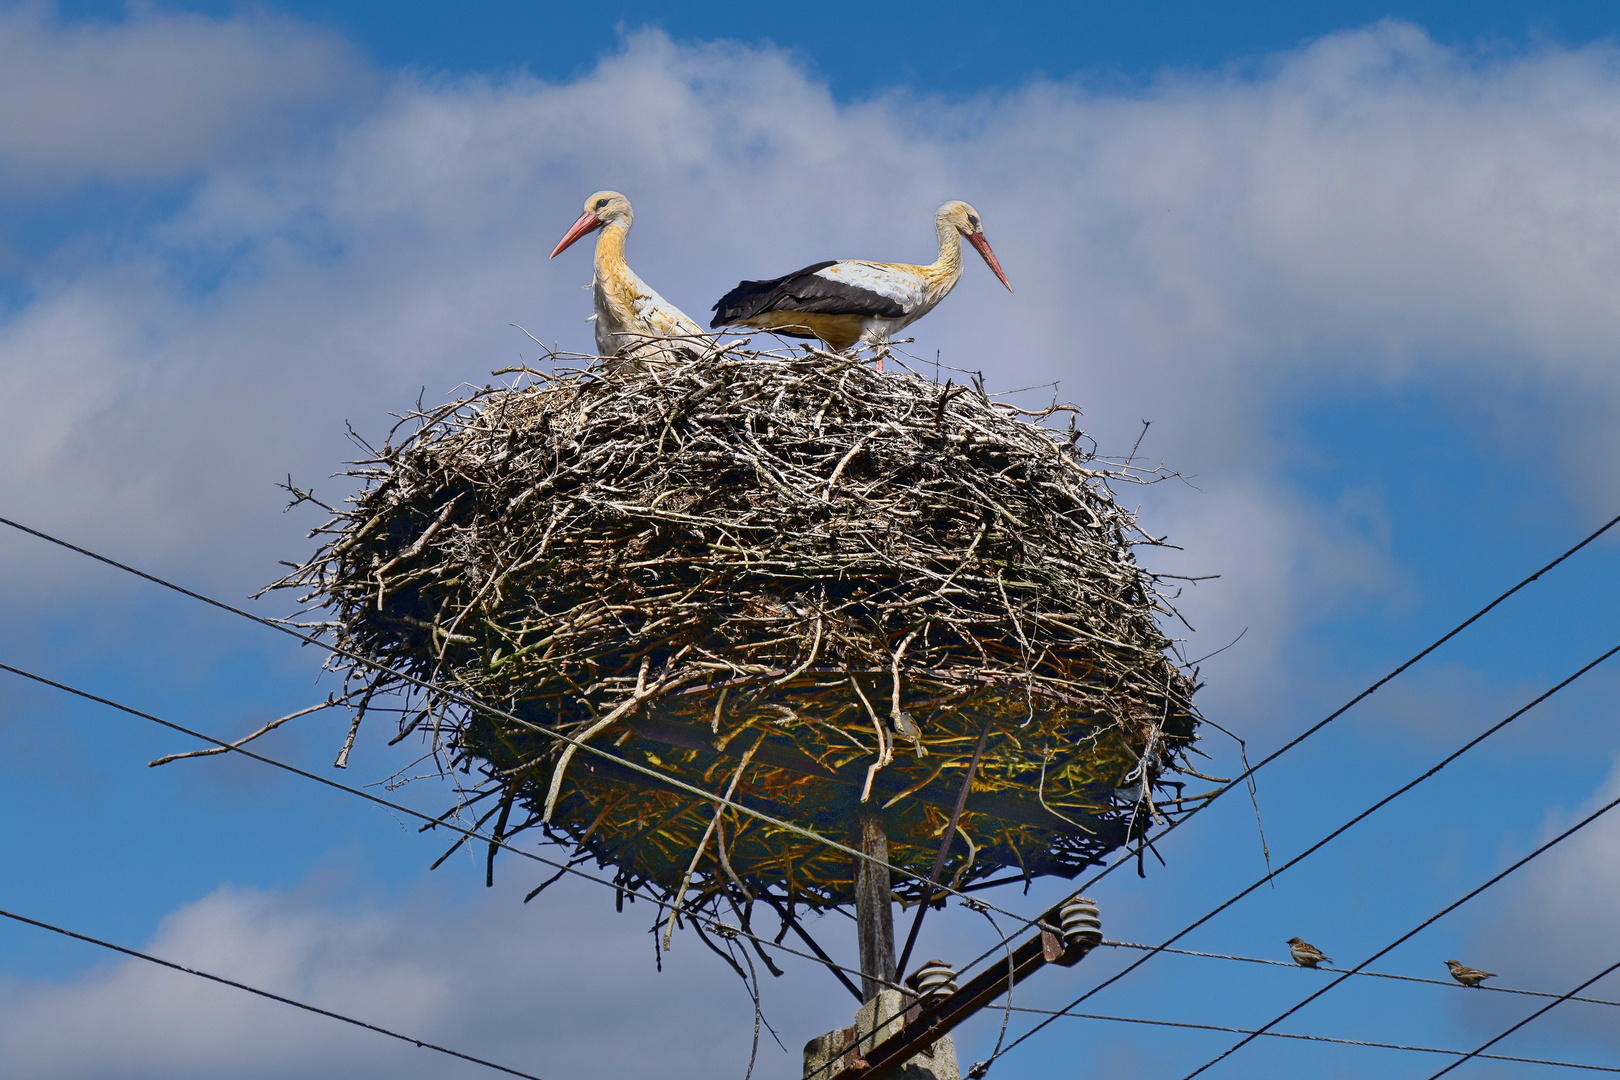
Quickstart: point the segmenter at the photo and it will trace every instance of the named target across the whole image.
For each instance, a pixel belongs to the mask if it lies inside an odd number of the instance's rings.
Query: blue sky
[[[521,68],[551,79],[587,71],[626,28],[660,27],[679,40],[768,41],[791,51],[842,98],[902,87],[951,95],[1018,86],[1034,76],[1141,82],[1168,68],[1214,68],[1255,62],[1323,35],[1393,17],[1419,23],[1439,43],[1512,52],[1530,41],[1578,45],[1610,37],[1615,31],[1613,10],[1602,3],[1393,4],[1366,2],[1208,4],[1185,0],[1127,5],[1087,2],[1070,4],[1007,2],[988,12],[983,5],[947,0],[921,11],[911,5],[834,2],[813,9],[731,2],[544,4],[501,1],[465,6],[407,0],[394,4],[305,2],[264,6],[341,32],[380,65],[461,74]],[[117,18],[125,4],[89,2],[60,4],[58,10],[70,18]],[[244,9],[235,3],[187,3],[162,8],[225,17]]]
[[[1605,5],[1168,4],[829,9],[692,5],[0,5],[0,365],[9,404],[0,442],[0,511],[239,603],[309,545],[274,484],[288,475],[340,499],[345,420],[373,434],[392,411],[535,353],[511,322],[567,347],[589,342],[586,255],[544,258],[590,190],[618,186],[636,202],[633,265],[678,305],[700,312],[731,283],[830,257],[923,258],[932,208],[951,196],[974,201],[1017,293],[971,267],[951,299],[917,327],[917,347],[1013,388],[1057,379],[1106,450],[1124,450],[1149,418],[1145,451],[1191,479],[1138,491],[1145,525],[1183,547],[1166,568],[1221,576],[1184,597],[1195,656],[1243,639],[1205,665],[1204,711],[1264,754],[1620,510],[1620,397],[1620,19]],[[374,808],[243,761],[145,762],[193,746],[141,722],[0,674],[0,797],[9,821],[0,904],[557,1078],[626,1074],[742,1075],[751,1016],[741,987],[696,941],[681,940],[656,974],[642,910],[619,915],[592,885],[565,883],[522,905],[538,874],[509,858],[485,891],[481,858],[426,868],[448,844]],[[1280,958],[1295,933],[1354,963],[1505,866],[1620,788],[1616,665],[1599,670],[1181,943],[1191,949]],[[0,925],[0,1063],[9,1074],[68,1078],[470,1076],[478,1072],[25,928]],[[1602,539],[1260,776],[1259,801],[1274,859],[1292,854],[1620,640],[1620,541]],[[324,697],[316,656],[273,634],[9,532],[0,536],[0,658],[224,737]],[[1620,823],[1604,820],[1381,961],[1379,969],[1435,977],[1448,956],[1498,972],[1503,985],[1563,992],[1609,964],[1620,878]],[[1095,892],[1111,937],[1159,941],[1263,873],[1251,807],[1229,797],[1163,844],[1168,867],[1112,877]],[[1288,1032],[1470,1048],[1535,1007],[1507,996],[1355,979],[1283,1024]],[[1162,957],[1086,1003],[1096,1013],[1246,1027],[1267,1020],[1321,984],[1311,972]],[[997,1063],[991,1076],[1178,1077],[1229,1045],[1226,1036],[1063,1019]],[[849,1001],[824,972],[798,962],[764,988],[766,1013],[790,1053],[765,1040],[756,1076],[794,1078],[803,1041],[848,1021]],[[1443,1058],[1270,1040],[1248,1047],[1208,1076],[1429,1076]],[[1501,1052],[1620,1066],[1612,1009],[1566,1004],[1500,1046]],[[343,721],[316,715],[267,737],[264,752],[331,775]],[[1131,957],[1108,951],[1028,982],[1017,1005],[1063,1005]],[[410,766],[415,751],[366,729],[343,780],[372,785]],[[968,957],[989,942],[983,919],[953,907],[923,933],[927,955]],[[958,1034],[965,1062],[986,1056],[1000,1020],[983,1016]],[[995,902],[1031,913],[1064,891],[1050,881]],[[395,796],[437,814],[449,792],[420,780]],[[1473,1062],[1478,1077],[1551,1076],[1544,1067]],[[1236,756],[1212,734],[1213,770],[1230,776]],[[836,916],[820,933],[849,956]]]

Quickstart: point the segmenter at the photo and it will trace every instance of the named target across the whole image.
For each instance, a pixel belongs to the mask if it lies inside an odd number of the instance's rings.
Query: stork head
[[[972,244],[1005,287],[1012,291],[997,259],[983,233],[980,218],[977,211],[967,203],[954,200],[943,205],[937,213],[937,220],[953,227]]]
[[[628,227],[633,217],[629,201],[622,193],[604,189],[593,194],[585,201],[583,213],[563,237],[551,254],[553,258],[587,234],[610,223],[621,223]]]

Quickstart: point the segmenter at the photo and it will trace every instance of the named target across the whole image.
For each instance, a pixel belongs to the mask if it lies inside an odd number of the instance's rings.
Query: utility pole
[[[915,1011],[916,997],[891,988],[896,974],[892,887],[885,826],[879,809],[864,804],[857,809],[855,846],[865,857],[854,866],[857,932],[864,1003],[855,1016],[855,1024],[810,1040],[804,1051],[804,1080],[830,1080],[844,1073],[868,1068],[862,1055],[904,1033],[908,1008]],[[961,1080],[950,1034],[943,1034],[906,1054],[904,1075],[909,1080]]]
[[[896,969],[890,872],[869,860],[887,861],[886,835],[880,813],[862,806],[857,815],[858,850],[871,858],[860,860],[855,869],[856,912],[864,1001],[851,1026],[811,1039],[804,1049],[804,1080],[831,1080],[847,1072],[877,1080],[961,1080],[950,1030],[1048,964],[1073,968],[1102,940],[1099,912],[1093,902],[1077,895],[1046,911],[1035,923],[1035,933],[1010,951],[1009,964],[994,963],[958,988],[952,971],[939,960],[921,964],[906,980],[907,991],[892,989]]]
[[[888,860],[887,838],[881,813],[874,807],[863,805],[858,812],[858,850],[876,862],[859,859],[855,871],[856,915],[863,998],[868,1002],[874,1000],[885,986],[894,982],[896,971],[891,874],[886,867]]]

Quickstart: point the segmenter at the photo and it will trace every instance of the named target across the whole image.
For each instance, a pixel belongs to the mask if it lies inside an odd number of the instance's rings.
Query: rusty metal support
[[[1069,945],[1062,936],[1060,907],[1054,907],[1043,914],[1037,934],[1014,949],[1010,966],[999,961],[949,995],[926,1007],[914,1005],[907,1011],[904,1029],[872,1048],[864,1057],[865,1068],[861,1070],[862,1080],[876,1080],[891,1073],[1002,994],[1048,963],[1074,967],[1094,946],[1094,942],[1081,940]]]
[[[993,723],[993,717],[987,717],[981,728],[968,769],[965,775],[929,876],[925,882],[920,903],[898,961],[896,970],[897,978],[905,973],[923,921],[933,897],[933,890],[939,879],[963,811]]]
[[[841,984],[861,1003],[865,1000],[861,991],[838,964],[825,951],[781,902],[771,894],[761,893],[760,898],[766,901],[777,912],[785,926],[793,931],[814,953]]]

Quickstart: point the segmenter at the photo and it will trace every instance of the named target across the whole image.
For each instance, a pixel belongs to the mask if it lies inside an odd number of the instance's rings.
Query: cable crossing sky
[[[1620,1002],[1578,997],[1578,992],[1619,967],[1618,963],[1565,995],[1561,995],[1496,986],[1480,989],[1558,999],[1475,1050],[1468,1051],[1177,1021],[1010,1006],[1010,1011],[1070,1018],[1220,1032],[1412,1052],[1459,1055],[1459,1059],[1436,1077],[1470,1057],[1620,1074],[1620,1067],[1484,1053],[1488,1047],[1566,999],[1620,1007]],[[337,1013],[35,919],[0,909],[3,917],[231,987],[513,1075],[535,1079],[528,1074]],[[226,742],[134,708],[0,662],[1,669],[124,712],[385,807],[434,824],[441,824],[472,839],[489,840],[494,838],[432,817],[419,811]],[[617,888],[612,882],[496,840],[503,848],[613,890]],[[1154,951],[1303,970],[1293,964],[1260,958],[1197,952],[1160,947]],[[710,923],[711,927],[742,936],[788,954],[811,960],[819,959],[692,912],[691,916]],[[1456,985],[1438,980],[1358,970],[1318,968],[1325,971],[1402,980],[1451,987]],[[1100,944],[1109,947],[1154,950],[1152,946],[1107,940]]]
[[[1620,805],[1620,797],[1617,797],[1460,898],[1443,908],[1360,963],[1285,1011],[1219,1055],[1187,1075],[1183,1080],[1191,1080],[1267,1031],[1273,1026],[1342,983],[1366,966],[1390,952],[1443,917],[1492,887],[1535,859]],[[1555,1006],[1597,979],[1592,979],[1557,1001],[1551,1003],[1530,1018]]]
[[[0,669],[212,744],[221,749],[241,754],[251,759],[425,822],[423,829],[442,827],[465,837],[493,844],[504,850],[612,890],[657,904],[656,899],[627,886],[622,886],[576,867],[512,845],[489,834],[454,823],[442,815],[438,817],[233,744],[119,702],[0,661]],[[763,946],[860,976],[860,970],[836,964],[825,958],[805,953],[713,918],[693,909],[682,909],[689,918],[706,924],[723,937],[740,936]],[[890,983],[892,989],[905,990],[901,985]]]
[[[269,627],[301,641],[391,675],[420,688],[432,690],[461,705],[504,719],[558,742],[562,742],[699,797],[718,806],[728,808],[896,874],[926,883],[927,877],[875,858],[857,849],[810,830],[737,803],[724,796],[709,792],[671,775],[532,722],[439,683],[418,678],[390,666],[330,644],[316,636],[301,633],[284,622],[253,614],[44,532],[0,516],[0,523],[245,619]],[[966,898],[967,894],[940,882],[931,886],[939,892]],[[1000,913],[1023,922],[1022,915],[977,900]],[[618,708],[626,710],[644,700],[644,694],[639,693]]]
[[[1378,802],[1282,866],[1196,921],[1158,947],[1153,947],[1142,957],[1118,973],[1081,996],[1066,1009],[1052,1015],[1004,1047],[997,1050],[990,1060],[994,1060],[1007,1053],[1044,1027],[1059,1015],[1074,1015],[1069,1010],[1148,960],[1155,954],[1259,887],[1276,874],[1283,872],[1386,804],[1435,774],[1462,754],[1599,665],[1620,650],[1618,645],[1516,712],[1475,738],[1422,775]],[[1259,770],[1294,748],[1460,633],[1516,593],[1594,541],[1620,522],[1620,516],[1616,516],[1556,558],[1500,595],[1453,629],[1380,679],[1331,714],[1262,759],[1229,782],[1199,806],[1158,834],[1160,839],[1231,789],[1245,782]],[[281,631],[303,642],[317,645],[333,653],[346,656],[395,675],[419,686],[430,687],[432,683],[412,677],[360,656],[351,654],[317,638],[299,632],[288,626],[229,605],[89,550],[5,518],[0,518],[0,523],[60,546],[210,605]],[[7,670],[165,725],[223,748],[228,748],[271,765],[287,769],[306,777],[437,824],[443,824],[469,838],[491,842],[492,837],[451,824],[369,794],[231,745],[111,701],[6,665],[0,665]],[[691,786],[633,762],[623,761],[639,771],[677,785],[707,800],[731,807],[741,812],[791,830],[854,857],[876,861],[858,851],[807,830],[798,828]],[[1027,919],[1000,908],[993,909],[1018,920],[1020,925],[970,964],[969,969],[1002,948],[1008,940],[1036,923],[1038,919]],[[574,868],[513,847],[503,842],[495,841],[497,846],[607,886],[611,884]],[[533,725],[525,725],[554,738],[583,748],[587,751],[617,761],[624,760],[592,745],[578,742],[564,735]],[[435,687],[467,707],[477,708],[521,723],[519,719],[476,700],[439,687]],[[847,972],[853,970],[829,962],[826,957],[813,957],[771,942],[770,946]],[[1108,875],[1127,859],[1121,858],[1085,882],[1076,892],[1082,892]],[[748,937],[758,945],[763,940],[724,924],[712,923],[717,927],[724,927],[724,931]],[[1270,1034],[1266,1026],[1247,1036],[1227,1052],[1231,1053],[1260,1034]],[[1364,974],[1358,968],[1345,973],[1307,1001],[1324,992],[1351,974]],[[911,877],[919,876],[889,865],[889,871]],[[1375,960],[1382,952],[1367,961]],[[1247,958],[1222,957],[1229,959],[1243,959]]]
[[[0,916],[21,923],[106,949],[156,965],[226,986],[335,1020],[510,1075],[532,1080],[542,1080],[537,1076],[401,1033],[336,1012],[257,988],[241,982],[195,969],[49,923],[0,909]]]
[[[1492,1056],[1483,1053],[1486,1049],[1567,1000],[1576,1000],[1575,995],[1620,968],[1620,962],[1616,962],[1552,1002],[1511,1026],[1479,1047],[1432,1075],[1428,1080],[1436,1080],[1470,1058]]]
[[[1211,805],[1221,796],[1249,780],[1262,768],[1278,759],[1321,730],[1446,643],[1508,599],[1601,537],[1620,522],[1619,514],[1555,558],[1493,599],[1483,607],[1382,677],[1324,718],[1226,783],[1185,815],[1172,822],[1152,839],[1161,840]],[[1074,890],[1074,895],[1081,895],[1130,860],[1131,853],[1127,852],[1111,864],[1085,881]],[[970,961],[963,970],[970,970],[1000,950],[1006,938]],[[1038,917],[1024,920],[1011,932],[1014,936],[1039,922]]]
[[[1013,1006],[1011,1011],[1041,1014],[1056,1017],[1240,1034],[1261,1035],[1265,1037],[1421,1053],[1457,1055],[1460,1060],[1447,1066],[1447,1071],[1468,1058],[1476,1056],[1487,1059],[1620,1074],[1620,1067],[1546,1059],[1487,1054],[1479,1051],[1468,1051],[1295,1033],[1236,1028],[1229,1026],[1049,1010],[1027,1007]]]
[[[1272,873],[1265,875],[1187,926],[1125,968],[1080,996],[1063,1011],[1071,1009],[1152,959],[1165,946],[1170,945],[1325,846],[1340,835],[1381,808],[1435,775],[1466,752],[1593,670],[1620,651],[1620,646],[1615,646],[1465,744],[1420,775],[1376,802],[1279,867]],[[1007,1045],[999,1054],[1005,1054],[1049,1024],[1054,1017],[1049,1017]],[[1380,952],[1353,970],[1357,970],[1384,954]],[[1331,983],[1328,988],[1349,977],[1348,973]]]

